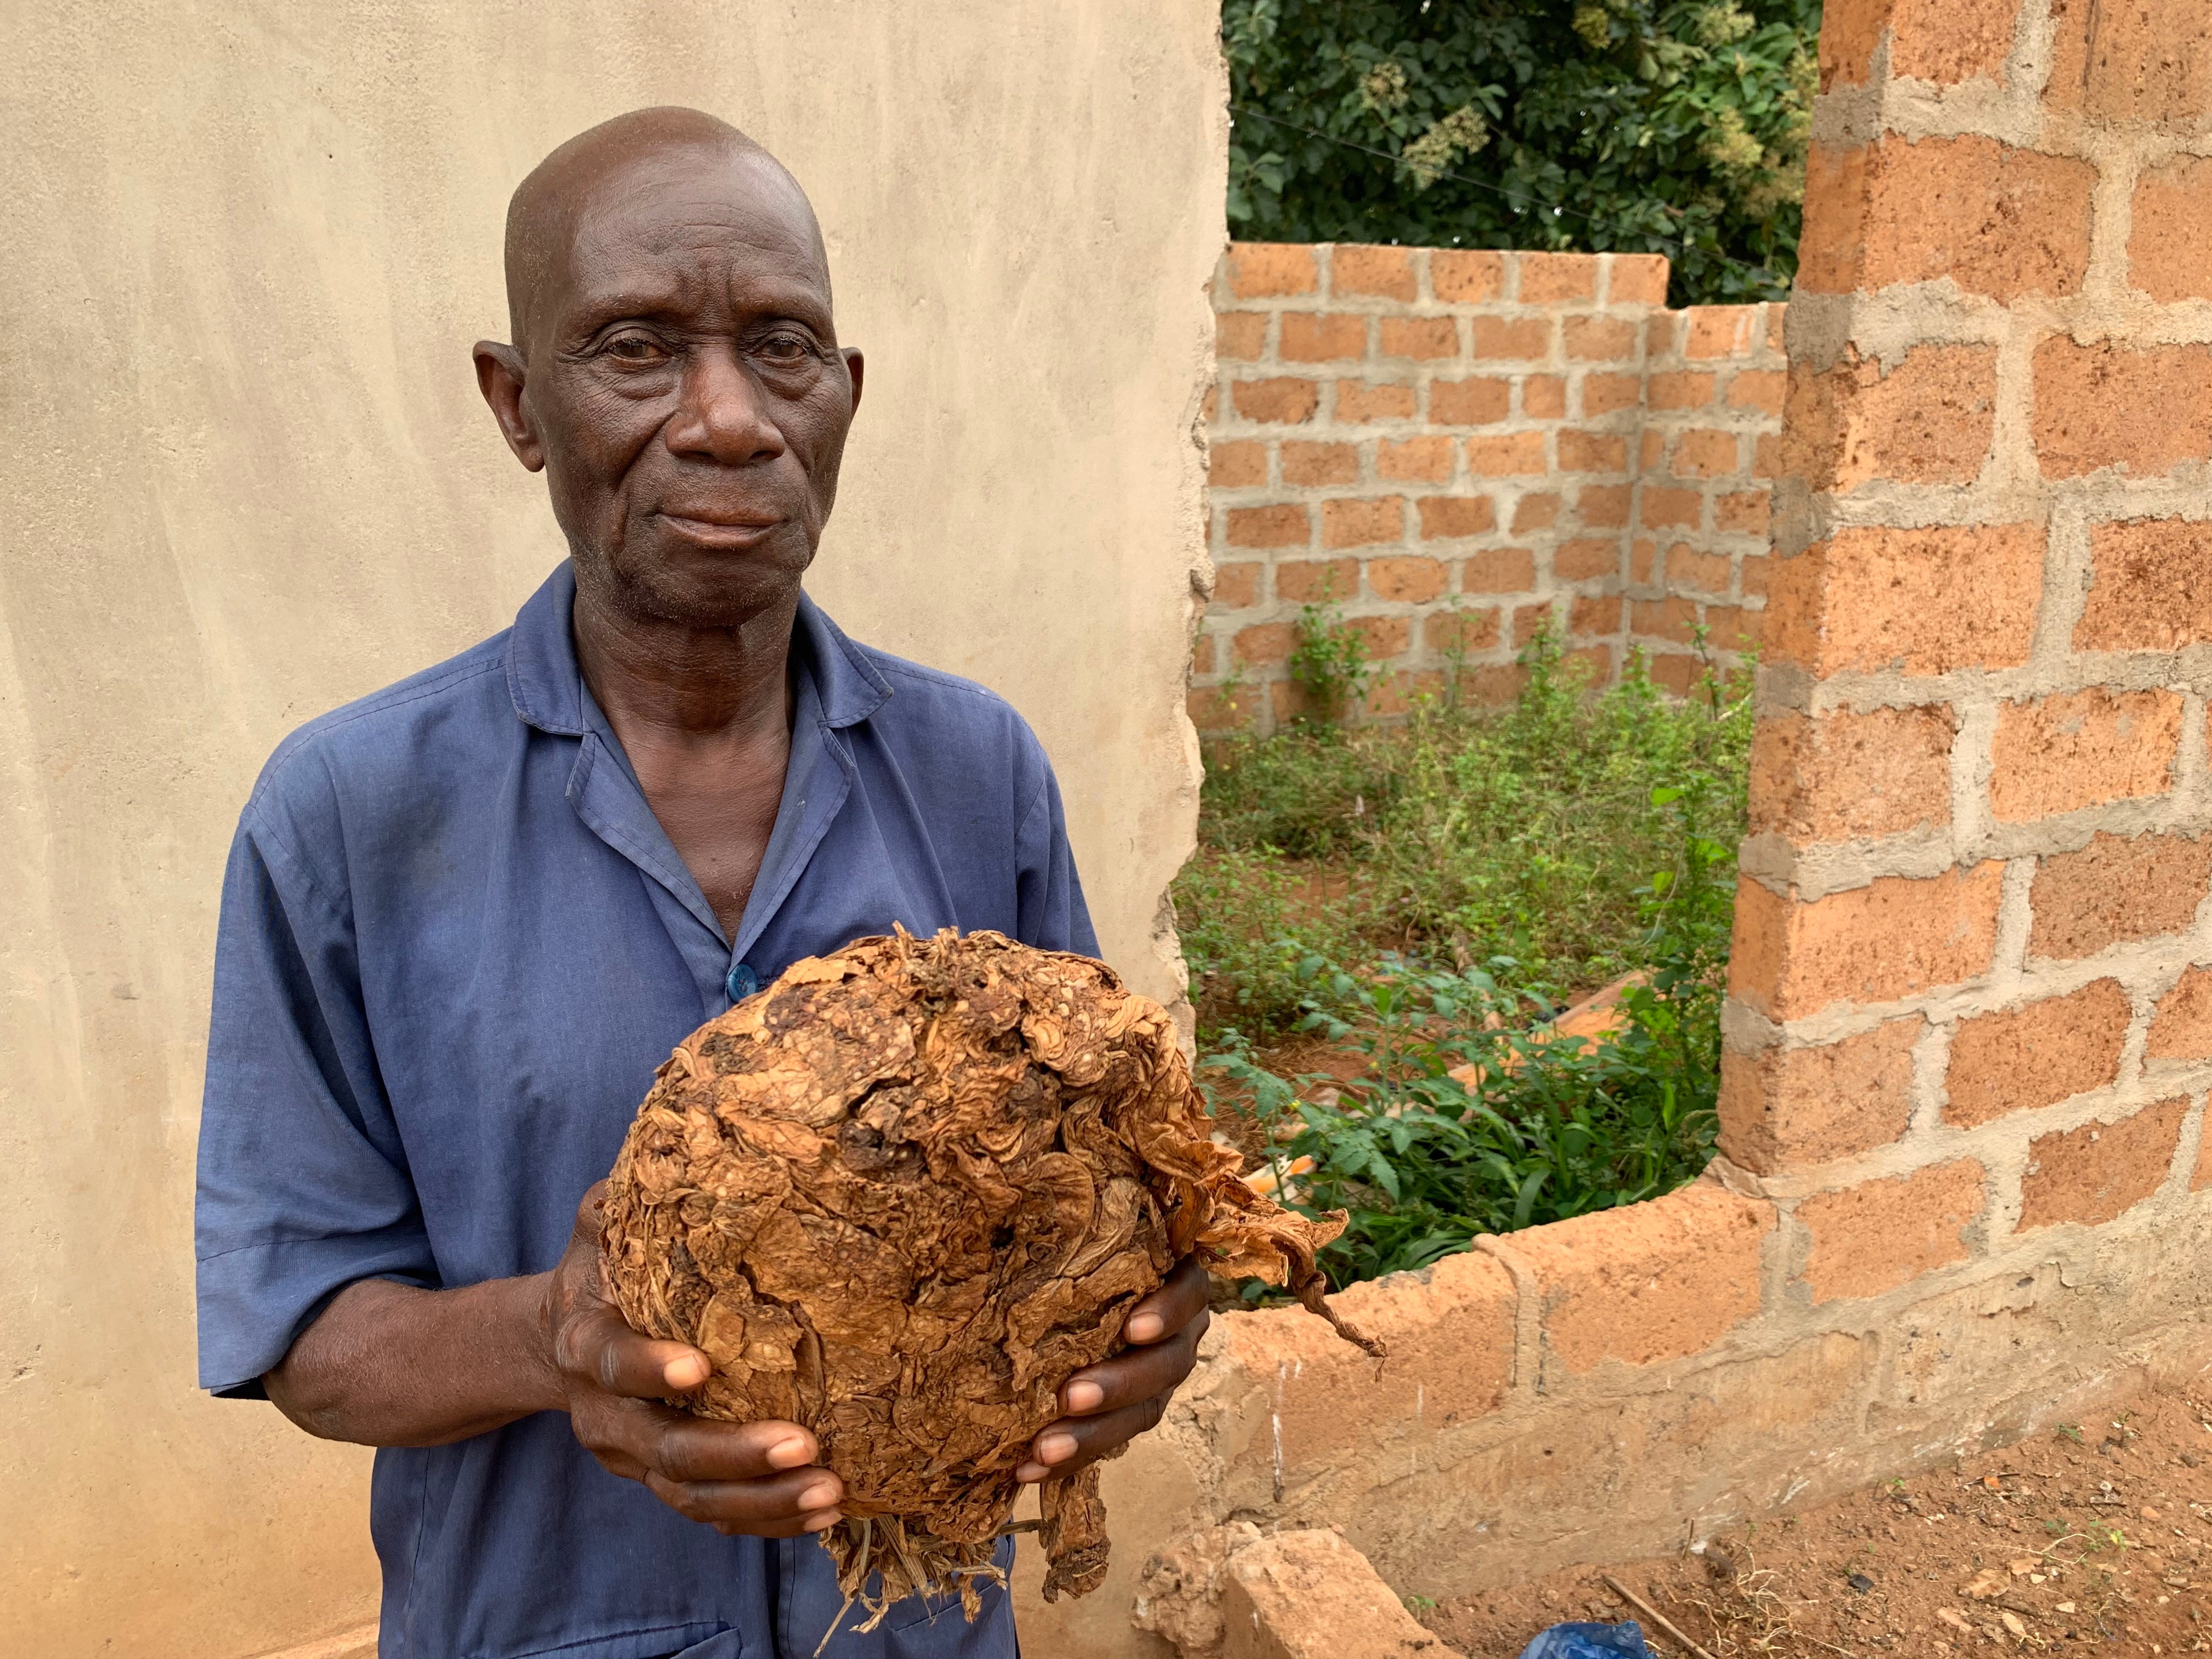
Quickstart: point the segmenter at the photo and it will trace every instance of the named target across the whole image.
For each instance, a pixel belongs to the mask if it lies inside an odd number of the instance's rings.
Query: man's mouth
[[[784,521],[780,516],[699,507],[688,512],[661,508],[655,515],[678,538],[701,546],[723,550],[743,550],[757,544]]]

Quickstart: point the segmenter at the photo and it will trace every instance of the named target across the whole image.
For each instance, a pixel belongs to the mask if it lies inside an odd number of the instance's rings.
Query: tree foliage
[[[1249,240],[1660,252],[1673,258],[1675,304],[1783,297],[1795,273],[1820,0],[1224,0],[1223,26],[1234,117],[1228,210],[1232,234]]]

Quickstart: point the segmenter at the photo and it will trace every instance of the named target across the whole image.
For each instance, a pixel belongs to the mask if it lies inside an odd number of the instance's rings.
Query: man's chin
[[[676,538],[633,540],[623,551],[619,564],[599,566],[610,579],[606,598],[623,611],[653,620],[699,628],[737,628],[764,614],[791,607],[811,554],[773,542],[735,551],[704,549]],[[578,560],[580,582],[589,581],[588,561]]]

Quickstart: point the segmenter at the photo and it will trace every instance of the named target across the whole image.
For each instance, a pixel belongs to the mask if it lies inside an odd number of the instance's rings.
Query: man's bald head
[[[826,254],[811,206],[796,179],[768,150],[732,125],[696,108],[668,106],[635,110],[587,130],[555,149],[518,186],[509,202],[505,235],[505,272],[514,344],[527,356],[538,302],[550,278],[559,278],[586,214],[611,188],[635,185],[642,175],[667,176],[686,168],[700,174],[700,183],[721,193],[743,191],[768,216],[802,227],[823,268],[822,280],[827,289]]]

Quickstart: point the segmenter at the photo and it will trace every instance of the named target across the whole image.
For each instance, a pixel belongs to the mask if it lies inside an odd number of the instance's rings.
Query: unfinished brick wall
[[[1115,1574],[1054,1651],[1125,1656],[1212,1652],[1200,1602],[1248,1532],[1337,1526],[1401,1594],[1460,1595],[1570,1563],[1601,1563],[1676,1547],[1722,1525],[2075,1420],[2157,1379],[2199,1386],[2212,1361],[2212,792],[2205,706],[2212,671],[2212,48],[2204,6],[2106,0],[1828,0],[1802,281],[1789,311],[1790,386],[1721,1099],[1722,1152],[1703,1181],[1653,1202],[1489,1239],[1429,1270],[1346,1291],[1344,1310],[1392,1348],[1378,1369],[1301,1310],[1223,1316],[1168,1423],[1106,1474],[1108,1498],[1174,1541]]]
[[[1382,666],[1367,711],[1387,718],[1455,674],[1462,694],[1481,702],[1508,699],[1519,681],[1516,656],[1546,617],[1602,681],[1618,673],[1629,645],[1643,647],[1662,684],[1683,690],[1698,674],[1697,630],[1723,655],[1756,638],[1764,598],[1768,501],[1784,390],[1779,305],[1664,309],[1668,262],[1660,257],[1508,253],[1376,246],[1236,244],[1227,252],[1214,286],[1220,380],[1210,416],[1214,589],[1194,662],[1192,711],[1201,732],[1274,725],[1302,707],[1288,665],[1301,606],[1333,594]]]

